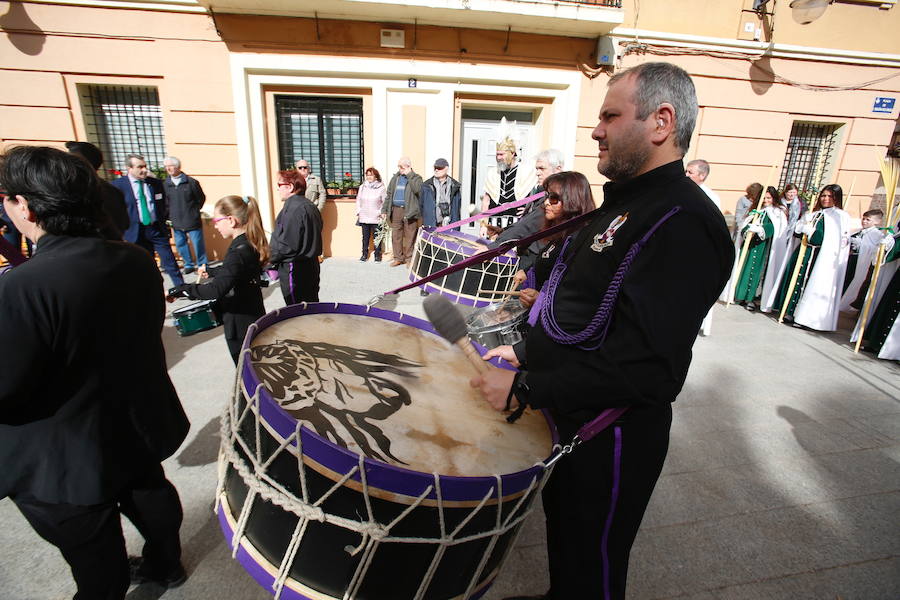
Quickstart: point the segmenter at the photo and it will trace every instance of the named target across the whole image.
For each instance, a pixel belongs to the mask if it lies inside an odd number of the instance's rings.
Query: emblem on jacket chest
[[[606,248],[613,245],[616,231],[628,220],[628,212],[614,218],[610,224],[604,232],[596,234],[590,247],[594,251],[600,253]]]

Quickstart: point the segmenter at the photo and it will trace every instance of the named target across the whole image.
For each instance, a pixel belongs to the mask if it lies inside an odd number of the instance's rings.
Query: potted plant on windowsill
[[[359,182],[353,179],[351,172],[345,172],[341,184],[341,193],[345,195],[351,195],[355,196],[358,192]]]
[[[328,181],[326,185],[327,194],[332,196],[341,195],[341,183],[334,181]]]

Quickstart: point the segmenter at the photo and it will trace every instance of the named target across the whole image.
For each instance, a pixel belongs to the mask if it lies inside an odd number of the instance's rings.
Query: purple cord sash
[[[436,233],[443,232],[472,222],[494,214],[525,205],[532,201],[537,200],[545,196],[543,191],[519,200],[502,204],[492,209],[480,213],[476,215],[444,226],[438,227],[433,231]]]
[[[553,298],[567,268],[563,259],[570,237],[566,242],[559,254],[549,277],[542,288],[541,293],[539,313],[542,326],[552,340],[558,343],[568,345],[576,345],[585,350],[593,350],[599,348],[604,342],[611,320],[612,313],[624,279],[634,259],[657,229],[681,210],[681,206],[675,206],[647,231],[642,238],[631,246],[614,274],[599,306],[591,320],[581,332],[569,333],[563,330],[556,321],[553,305]],[[589,342],[589,345],[581,345]]]
[[[408,284],[386,292],[382,295],[392,295],[422,285],[463,269],[473,264],[478,264],[505,253],[510,249],[516,246],[529,244],[534,241],[543,238],[572,227],[595,216],[597,209],[564,222],[520,239],[512,239],[501,243],[498,247],[476,254],[450,266]]]

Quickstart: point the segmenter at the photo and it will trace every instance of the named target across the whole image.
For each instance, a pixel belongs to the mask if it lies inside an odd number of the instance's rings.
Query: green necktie
[[[144,181],[138,181],[139,205],[141,216],[141,224],[145,226],[149,225],[151,223],[149,207],[148,206],[144,190]]]

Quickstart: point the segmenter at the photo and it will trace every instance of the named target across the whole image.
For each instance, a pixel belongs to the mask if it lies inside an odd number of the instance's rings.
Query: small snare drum
[[[502,345],[513,345],[523,339],[523,328],[528,312],[521,304],[518,298],[514,298],[476,310],[466,319],[466,323],[470,338],[489,349],[495,348]]]
[[[174,320],[174,325],[178,333],[182,337],[209,330],[221,325],[221,320],[216,312],[215,300],[202,300],[173,311],[172,315]]]

